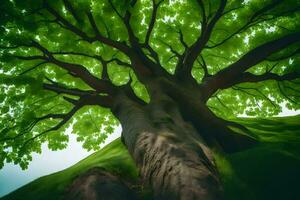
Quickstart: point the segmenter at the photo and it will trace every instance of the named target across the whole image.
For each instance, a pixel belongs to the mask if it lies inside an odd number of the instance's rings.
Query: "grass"
[[[1,200],[58,200],[62,199],[62,195],[64,192],[66,187],[79,175],[83,173],[89,169],[95,167],[100,167],[104,169],[108,170],[126,179],[137,179],[138,173],[134,164],[132,160],[127,151],[119,139],[117,139],[99,151],[87,157],[71,167],[59,172],[49,175],[40,178],[32,182],[1,198]]]
[[[257,135],[261,142],[257,147],[241,152],[225,156],[221,156],[216,154],[218,167],[221,173],[227,199],[234,200],[291,200],[300,199],[300,195],[299,191],[300,187],[299,181],[300,177],[300,115],[282,118],[278,117],[269,119],[237,119],[236,121],[248,127],[251,131]]]
[[[247,126],[251,131],[257,135],[261,142],[258,146],[248,150],[229,155],[223,155],[215,153],[217,163],[222,179],[227,199],[232,200],[291,200],[300,199],[300,185],[298,180],[300,180],[300,115],[291,117],[262,119],[236,119],[236,121]],[[106,147],[67,169],[38,179],[24,186],[12,193],[2,198],[1,200],[59,200],[65,189],[76,177],[85,171],[95,166],[104,168],[117,174],[126,179],[137,179],[138,173],[127,151],[119,139],[106,146]]]

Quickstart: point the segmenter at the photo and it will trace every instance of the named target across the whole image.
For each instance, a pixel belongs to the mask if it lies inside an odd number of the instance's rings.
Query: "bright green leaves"
[[[49,149],[56,150],[66,148],[68,141],[68,134],[72,132],[78,135],[78,140],[83,142],[83,146],[89,150],[99,148],[100,143],[104,142],[107,136],[113,132],[118,123],[109,111],[98,107],[84,107],[78,111],[73,120],[69,120],[57,130],[46,132],[57,125],[62,119],[49,118],[42,120],[37,119],[50,114],[64,114],[69,112],[74,105],[66,102],[63,96],[43,89],[43,83],[50,83],[49,80],[57,82],[60,86],[85,90],[92,90],[89,86],[80,79],[73,76],[66,70],[52,63],[46,62],[42,59],[25,60],[15,57],[46,56],[36,48],[27,47],[33,39],[46,48],[54,55],[55,59],[68,63],[80,65],[85,68],[94,76],[100,79],[102,75],[103,67],[100,61],[92,56],[102,56],[106,61],[115,58],[130,63],[126,56],[112,48],[99,42],[89,43],[65,28],[62,24],[56,23],[53,16],[45,9],[37,9],[42,7],[41,1],[32,2],[16,1],[4,1],[1,5],[1,9],[6,15],[1,18],[1,47],[19,47],[17,48],[1,48],[0,89],[0,149],[1,165],[5,162],[13,162],[25,168],[30,160],[31,152],[41,152],[41,144],[47,142]],[[91,10],[101,34],[112,39],[123,41],[127,41],[127,32],[122,23],[107,1],[81,1],[71,2],[72,6],[77,12],[72,14],[69,6],[58,0],[48,2],[53,9],[77,28],[87,33],[92,38],[95,34],[87,18],[86,11]],[[129,68],[112,62],[108,66],[109,77],[115,85],[123,85],[129,81]],[[124,1],[121,5],[119,1],[114,3],[123,14],[130,1]],[[64,95],[75,99],[79,97]],[[80,53],[84,55],[75,54]]]
[[[240,59],[244,55],[251,50],[269,41],[275,40],[290,33],[299,31],[299,11],[295,8],[300,6],[300,1],[294,1],[293,3],[289,1],[252,1],[232,1],[228,2],[225,11],[230,11],[218,21],[213,31],[208,44],[209,48],[204,49],[201,54],[205,59],[209,74],[214,74]],[[238,85],[224,91],[220,91],[211,98],[208,103],[212,110],[218,114],[224,116],[248,115],[249,116],[270,116],[279,114],[284,104],[290,109],[299,109],[298,81],[280,81],[270,80],[259,83],[246,83]],[[246,71],[256,75],[263,75],[267,73],[271,73],[282,76],[291,73],[298,73],[299,65],[293,63],[299,61],[299,52],[297,53],[299,42],[286,48],[271,56],[269,60],[260,63]],[[203,75],[203,71],[196,61],[192,73],[195,79],[199,82]],[[271,3],[275,5],[270,7]]]
[[[129,9],[129,5],[130,1],[125,0],[117,1],[110,0],[111,2],[110,4],[108,0],[103,0],[105,1],[92,1],[91,6],[91,10],[92,12],[100,32],[104,35],[114,40],[121,41],[128,41],[128,37],[126,29],[123,23],[121,18],[117,15],[119,14],[123,16],[126,10]]]
[[[43,90],[43,83],[47,82],[59,86],[84,90],[92,90],[89,86],[75,74],[43,58],[24,60],[19,57],[38,56],[48,56],[39,49],[27,46],[34,40],[50,51],[57,60],[83,67],[93,76],[99,79],[103,77],[103,72],[107,71],[106,79],[116,86],[130,84],[136,96],[146,102],[150,101],[150,97],[145,86],[140,82],[132,69],[129,57],[115,48],[98,41],[90,42],[97,34],[86,13],[92,14],[101,36],[131,47],[126,26],[122,18],[128,10],[131,17],[129,24],[140,45],[144,42],[152,18],[153,0],[138,0],[134,7],[130,5],[133,1],[127,0],[80,0],[76,1],[58,0],[49,1],[49,6],[55,10],[57,14],[67,21],[71,26],[66,25],[45,8],[41,9],[42,1],[4,0],[0,6],[0,11],[5,14],[0,18],[0,47],[21,47],[17,48],[0,48],[0,73],[0,166],[5,162],[14,162],[25,168],[31,158],[30,153],[41,151],[41,144],[47,142],[50,149],[56,150],[65,148],[68,142],[68,134],[71,132],[77,135],[77,139],[87,150],[96,150],[105,139],[119,124],[108,109],[95,106],[85,106],[77,111],[75,115],[56,131],[45,132],[58,124],[62,119],[46,119],[37,122],[37,118],[50,114],[67,114],[75,105],[65,101],[62,94]],[[232,0],[225,6],[225,13],[215,25],[203,50],[193,66],[192,75],[199,84],[204,80],[204,64],[207,68],[208,74],[213,75],[238,60],[249,51],[266,42],[300,30],[300,15],[298,11],[299,1],[288,0],[263,14],[260,9],[267,9],[269,4],[276,1],[262,1],[258,0],[244,1]],[[199,5],[196,0],[191,1],[175,0],[154,0],[155,5],[161,3],[157,8],[156,18],[148,43],[156,53],[163,68],[171,74],[174,74],[176,65],[185,51],[189,47],[201,36],[203,16]],[[270,80],[259,83],[245,83],[236,85],[229,89],[218,91],[207,103],[214,112],[223,117],[231,117],[239,115],[258,116],[267,116],[279,114],[283,104],[292,109],[299,109],[300,91],[299,80],[278,82]],[[258,76],[270,73],[283,76],[289,73],[300,72],[299,44],[295,44],[273,55],[269,59],[254,66],[247,71]],[[203,0],[207,23],[210,22],[219,6],[220,0]],[[150,58],[151,51],[142,45],[141,50],[155,63],[157,58]],[[81,98],[77,96],[63,95],[76,101]]]
[[[122,85],[127,84],[130,78],[130,69],[128,67],[124,66],[117,65],[113,63],[111,64],[109,64],[108,67],[107,72],[108,70],[108,75],[113,84],[121,86],[119,85]]]
[[[282,103],[284,103],[284,99],[281,97],[275,82],[273,81],[269,81],[262,83],[256,83],[255,85],[246,83],[235,86],[230,89],[224,90],[217,93],[209,100],[208,104],[215,113],[224,117],[246,116],[261,116],[259,117],[273,116],[279,114],[282,110]]]
[[[41,134],[46,130],[56,125],[58,121],[56,120],[37,121],[37,117],[43,116],[49,113],[65,113],[70,109],[70,105],[65,103],[63,99],[55,94],[45,91],[42,87],[45,73],[41,73],[43,70],[34,70],[33,72],[22,75],[17,75],[25,70],[28,66],[33,64],[34,62],[28,61],[24,62],[20,61],[18,63],[14,61],[13,62],[4,64],[0,76],[0,80],[1,84],[0,89],[1,96],[0,117],[0,139],[1,143],[0,156],[3,161],[9,162],[13,162],[20,165],[23,169],[27,167],[28,163],[31,159],[32,152],[41,153],[41,144],[48,141],[49,147],[50,148],[55,150],[64,148],[67,143],[67,136],[62,132],[57,132],[53,135]],[[11,66],[14,68],[9,68]]]
[[[104,142],[108,135],[113,133],[114,129],[119,125],[118,121],[116,119],[109,110],[97,107],[87,106],[78,111],[78,113],[74,116],[74,120],[72,128],[73,128],[72,133],[77,135],[77,141],[82,142],[85,149],[90,150],[97,150],[101,147],[99,145]]]
[[[175,70],[176,64],[178,61],[178,54],[182,54],[184,51],[184,46],[180,40],[180,36],[179,32],[181,31],[183,35],[183,39],[186,44],[190,45],[196,40],[200,33],[200,16],[198,10],[193,7],[194,4],[189,3],[185,1],[163,1],[160,5],[157,12],[157,16],[150,40],[150,44],[157,53],[158,53],[161,64],[169,73],[173,74]],[[150,17],[153,9],[149,9],[148,12]],[[149,19],[149,17],[144,19]]]
[[[134,7],[130,9],[131,15],[131,20],[130,24],[135,34],[140,40],[140,41],[144,41],[148,27],[148,25],[150,22],[152,11],[152,1],[147,0],[145,1],[137,1],[135,6]]]
[[[67,135],[63,132],[51,132],[53,133],[49,134],[46,135],[48,143],[48,148],[55,151],[56,150],[60,150],[66,148],[68,144],[69,140],[69,136]]]

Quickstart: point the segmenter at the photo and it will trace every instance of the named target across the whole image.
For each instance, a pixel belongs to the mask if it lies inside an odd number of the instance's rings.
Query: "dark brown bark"
[[[171,82],[165,79],[160,80],[163,90],[167,94],[177,102],[178,108],[185,120],[191,122],[196,129],[200,135],[210,147],[216,147],[220,150],[229,153],[240,151],[249,148],[257,143],[256,139],[246,135],[237,134],[228,127],[230,124],[218,117],[208,108],[204,102],[199,100],[202,99],[202,95],[197,88],[193,85],[186,83],[181,82],[177,83],[175,82]],[[242,127],[238,127],[241,131],[246,132],[240,128]]]
[[[115,175],[103,169],[99,168],[92,168],[75,179],[67,189],[64,196],[63,200],[135,200],[137,199],[136,195],[133,190],[129,186],[131,185],[125,182]]]
[[[123,129],[122,137],[124,142],[140,170],[140,174],[144,184],[152,187],[155,199],[190,200],[196,199],[215,200],[219,200],[223,199],[223,191],[218,172],[213,159],[212,153],[201,136],[192,125],[184,120],[175,102],[168,97],[159,92],[159,88],[155,88],[152,92],[152,100],[148,105],[142,106],[128,99],[124,95],[120,95],[113,111],[120,121]]]

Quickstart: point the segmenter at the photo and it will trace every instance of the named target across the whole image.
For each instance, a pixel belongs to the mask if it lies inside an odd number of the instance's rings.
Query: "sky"
[[[77,142],[75,135],[69,133],[70,137],[70,141],[68,146],[66,149],[59,151],[52,151],[47,148],[47,144],[42,145],[42,154],[33,154],[33,161],[29,165],[27,170],[22,170],[20,167],[10,163],[5,165],[0,171],[0,197],[1,197],[32,181],[42,176],[50,174],[55,172],[60,171],[73,165],[94,152],[89,152],[82,148],[81,143]],[[102,147],[109,143],[120,136],[121,132],[121,127],[118,127],[113,134],[109,135],[105,143],[101,145]],[[287,116],[300,114],[300,110],[296,111],[289,110],[285,108],[278,116]],[[70,132],[72,130],[66,130]]]
[[[23,170],[18,166],[11,163],[5,164],[4,168],[0,169],[0,197],[1,197],[30,182],[42,176],[54,173],[62,170],[67,168],[71,166],[93,153],[93,151],[88,152],[88,151],[82,148],[82,144],[76,141],[76,136],[72,134],[69,134],[69,138],[70,140],[67,148],[63,150],[57,151],[52,151],[48,149],[47,144],[43,144],[41,154],[33,153],[33,159],[29,165],[27,170]],[[109,143],[120,136],[121,132],[121,127],[118,127],[113,134],[109,135],[104,144],[100,145],[102,147]],[[71,132],[71,130],[68,131]]]

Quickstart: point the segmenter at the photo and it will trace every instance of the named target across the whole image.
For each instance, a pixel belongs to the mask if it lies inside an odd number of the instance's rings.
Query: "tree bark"
[[[187,200],[223,200],[223,191],[218,172],[211,151],[194,127],[188,122],[184,120],[175,101],[160,92],[159,88],[154,88],[151,93],[151,102],[144,107],[132,101],[122,94],[118,96],[113,111],[120,121],[123,129],[122,136],[123,141],[136,163],[139,169],[143,184],[151,186],[154,195],[154,199]]]
[[[65,200],[137,200],[137,197],[134,191],[129,187],[131,183],[127,183],[122,180],[117,176],[103,169],[99,168],[92,168],[75,179],[72,183],[67,189],[63,198]]]

